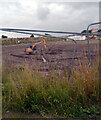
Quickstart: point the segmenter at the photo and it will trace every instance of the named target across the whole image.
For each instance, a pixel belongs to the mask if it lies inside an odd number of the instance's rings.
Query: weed
[[[38,71],[34,71],[30,69],[27,65],[22,69],[18,67],[18,68],[3,69],[3,80],[2,80],[4,85],[3,88],[3,108],[6,112],[7,109],[12,110],[31,113],[37,113],[43,116],[47,116],[47,114],[56,117],[60,116],[65,117],[71,117],[76,118],[74,117],[88,118],[86,117],[92,118],[96,118],[101,113],[101,109],[99,106],[100,98],[99,79],[99,62],[97,62],[91,66],[90,65],[90,68],[88,64],[83,62],[82,66],[81,63],[79,69],[80,70],[75,70],[73,71],[71,79],[74,78],[74,81],[71,85],[71,81],[72,80],[68,81],[68,76],[67,72],[65,77],[60,77],[62,76],[56,73],[58,72],[51,72],[49,76],[48,77],[44,76]]]

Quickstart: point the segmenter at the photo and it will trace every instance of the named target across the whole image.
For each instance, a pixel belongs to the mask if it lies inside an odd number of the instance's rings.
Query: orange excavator
[[[46,41],[45,40],[35,43],[31,46],[25,49],[26,54],[32,54],[36,52],[36,46],[39,44],[43,43],[44,44],[44,48],[46,48]]]

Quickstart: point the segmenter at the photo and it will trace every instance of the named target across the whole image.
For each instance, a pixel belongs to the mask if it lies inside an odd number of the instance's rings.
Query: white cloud
[[[87,25],[93,22],[98,22],[99,18],[99,3],[95,2],[96,3],[90,2],[76,2],[78,3],[71,2],[67,2],[64,0],[62,2],[58,2],[55,0],[55,2],[43,2],[39,0],[1,0],[0,3],[0,12],[3,14],[0,14],[0,19],[1,17],[0,23],[0,27],[5,27],[20,28],[35,29],[54,30],[71,31],[75,31],[79,32],[83,29],[86,29]],[[1,35],[1,31],[0,33]]]
[[[40,7],[37,7],[37,17],[40,19],[38,20],[43,20],[47,19],[48,15],[49,15],[50,11],[47,5],[45,4],[38,4],[36,5]]]

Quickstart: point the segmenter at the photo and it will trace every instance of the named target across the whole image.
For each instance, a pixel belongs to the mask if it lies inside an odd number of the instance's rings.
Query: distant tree
[[[87,31],[87,30],[84,30],[80,33],[86,33]],[[90,30],[87,32],[91,33],[93,31],[91,30]]]
[[[2,34],[1,38],[9,38],[7,36],[3,35]]]
[[[34,37],[34,35],[32,33],[30,37]]]
[[[98,32],[101,32],[101,29],[99,29]]]
[[[93,30],[89,30],[89,33],[93,32],[91,31]]]
[[[86,33],[86,30],[84,30],[80,33]]]
[[[45,35],[50,36],[50,35],[51,34],[45,33]]]

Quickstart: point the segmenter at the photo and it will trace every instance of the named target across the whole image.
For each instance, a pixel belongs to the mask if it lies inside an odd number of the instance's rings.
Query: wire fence
[[[96,32],[92,33],[94,32],[89,33],[89,28],[94,25],[98,25],[101,24],[101,22],[96,22],[98,23],[93,23],[89,25],[88,26],[86,32],[86,33],[69,32],[61,31],[50,31],[46,30],[48,31],[44,30],[34,30],[20,29],[3,28],[0,28],[1,31],[10,32],[18,33],[22,34],[35,35],[43,37],[44,39],[49,38],[53,38],[62,39],[66,41],[73,41],[74,43],[73,53],[72,58],[70,65],[68,80],[70,79],[71,74],[73,66],[74,60],[76,54],[77,48],[77,40],[75,40],[75,38],[68,37],[70,35],[85,36],[86,36],[87,39],[86,39],[88,42],[88,53],[89,65],[91,65],[91,54],[90,45],[89,40],[90,42],[90,37],[88,36],[94,35],[92,36],[96,36],[100,38],[101,36],[101,32]],[[40,55],[42,56],[43,61],[47,62],[47,60],[44,55],[42,51],[40,51]],[[66,34],[67,36],[67,37],[63,37],[59,36],[59,34]],[[52,33],[58,34],[58,36],[50,35],[52,34],[54,34]],[[42,33],[44,34],[39,34]]]

